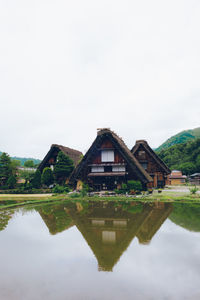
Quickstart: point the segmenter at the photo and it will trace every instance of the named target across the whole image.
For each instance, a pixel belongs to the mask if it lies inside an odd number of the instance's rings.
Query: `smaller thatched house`
[[[38,167],[38,168],[42,174],[43,169],[47,167],[49,167],[53,170],[57,159],[58,153],[61,151],[66,155],[70,157],[73,161],[75,166],[76,167],[79,162],[80,161],[82,156],[82,152],[66,147],[61,145],[53,144],[48,152]]]
[[[171,172],[169,168],[166,165],[158,156],[148,144],[147,141],[143,140],[138,140],[135,145],[132,149],[131,151],[132,153],[142,166],[145,170],[153,179],[153,187],[164,187],[167,183],[168,185],[168,176]]]

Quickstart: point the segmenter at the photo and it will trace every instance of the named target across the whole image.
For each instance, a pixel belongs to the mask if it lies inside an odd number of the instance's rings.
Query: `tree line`
[[[158,156],[162,159],[171,170],[175,169],[177,170],[181,170],[183,174],[188,175],[190,175],[194,173],[200,173],[200,139],[195,139],[197,140],[189,141],[185,143],[174,145],[166,149],[157,152]]]
[[[23,169],[19,169],[20,163],[18,160],[12,160],[7,153],[2,153],[0,156],[0,189],[11,189],[18,188],[27,189],[31,190],[32,189],[48,188],[49,186],[57,184],[61,186],[65,185],[66,180],[74,169],[74,163],[71,158],[60,151],[58,154],[56,163],[55,163],[53,171],[51,168],[47,167],[43,169],[42,174],[38,168],[35,172],[35,166],[34,162],[30,160],[25,162],[24,166],[27,167]],[[24,179],[24,183],[18,183],[18,179]],[[29,167],[29,170],[25,169]]]

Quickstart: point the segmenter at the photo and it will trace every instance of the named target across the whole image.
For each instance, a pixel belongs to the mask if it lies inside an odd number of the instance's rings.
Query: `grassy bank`
[[[29,205],[45,203],[55,203],[68,200],[73,201],[114,201],[118,200],[131,201],[154,202],[177,202],[196,203],[200,203],[200,194],[191,195],[189,192],[175,192],[168,190],[170,191],[164,191],[161,193],[156,192],[156,191],[152,194],[147,195],[127,196],[123,195],[111,196],[106,196],[98,197],[100,196],[90,197],[89,196],[83,197],[75,197],[71,195],[64,194],[64,195],[39,194],[21,195],[8,194],[4,195],[0,195],[0,209],[23,206],[25,205]]]

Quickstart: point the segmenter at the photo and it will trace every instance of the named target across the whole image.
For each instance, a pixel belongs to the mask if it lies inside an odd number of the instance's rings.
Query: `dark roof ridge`
[[[128,150],[129,150],[127,146],[121,137],[119,137],[119,135],[109,128],[102,128],[100,129],[96,129],[98,130],[97,135],[103,135],[105,133],[110,133],[116,137],[114,138],[120,139],[120,142],[124,144],[124,146],[126,146]]]
[[[144,144],[148,144],[146,140],[140,139],[142,140],[136,140],[136,144],[140,144],[140,143]]]
[[[39,170],[42,171],[49,158],[50,157],[52,152],[54,148],[57,148],[65,154],[69,156],[73,161],[75,166],[78,164],[81,158],[82,154],[83,153],[79,151],[65,146],[56,144],[52,144],[49,151],[48,151],[46,155],[38,167]]]
[[[51,148],[55,147],[59,147],[57,148],[61,149],[59,148],[64,149],[71,151],[73,151],[75,153],[82,155],[82,154],[83,153],[78,150],[72,148],[57,144],[53,144],[52,143]]]

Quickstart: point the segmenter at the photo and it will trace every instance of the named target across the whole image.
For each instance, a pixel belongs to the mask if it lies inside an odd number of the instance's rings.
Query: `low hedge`
[[[50,189],[26,189],[26,190],[21,188],[21,189],[19,188],[17,189],[1,190],[0,189],[0,194],[39,194],[52,193],[52,190]]]

